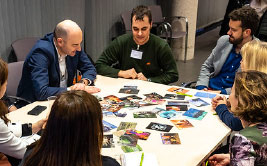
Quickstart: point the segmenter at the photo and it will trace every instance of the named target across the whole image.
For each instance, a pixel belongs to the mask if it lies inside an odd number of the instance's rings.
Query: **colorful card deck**
[[[161,134],[162,143],[165,144],[181,144],[181,143],[178,133],[161,133],[160,136]]]
[[[166,125],[168,124],[163,124],[151,122],[146,128],[149,129],[160,131],[169,132],[172,128],[174,126]]]
[[[134,118],[157,118],[156,114],[152,112],[147,111],[144,111],[140,112],[134,112],[133,115]]]
[[[150,133],[149,132],[145,132],[136,130],[133,130],[129,129],[131,130],[126,130],[125,135],[135,135],[139,138],[137,139],[147,140],[150,135]]]
[[[187,120],[171,120],[171,121],[178,129],[189,128],[194,126]]]
[[[171,99],[180,100],[184,100],[185,98],[185,96],[184,95],[170,94],[165,94],[164,98],[167,99]]]
[[[208,113],[204,111],[191,108],[182,115],[187,116],[194,119],[198,120],[202,120],[205,116],[205,115]]]
[[[169,110],[180,111],[187,111],[188,110],[188,106],[186,105],[166,105],[166,110],[171,111]]]
[[[194,96],[198,97],[209,98],[213,98],[217,95],[216,94],[204,92],[197,92]]]
[[[121,146],[121,149],[126,153],[131,152],[135,152],[142,151],[142,149],[138,144],[134,147],[135,146]]]
[[[198,107],[209,105],[210,104],[205,101],[199,98],[195,98],[197,99],[193,99],[189,100],[190,103]]]
[[[107,132],[115,128],[116,128],[118,127],[104,120],[102,121],[103,123],[103,131],[106,132]]]
[[[113,135],[111,134],[109,135],[104,135],[103,138],[103,144],[102,148],[110,148],[115,147],[113,139]]]
[[[131,129],[135,129],[135,128],[137,124],[138,123],[132,122],[121,122],[118,128],[117,127],[117,131],[122,130]]]

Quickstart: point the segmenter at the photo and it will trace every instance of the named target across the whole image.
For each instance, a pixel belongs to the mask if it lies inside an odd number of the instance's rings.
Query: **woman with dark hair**
[[[84,91],[68,91],[59,95],[53,105],[44,130],[40,139],[35,143],[29,146],[21,165],[30,166],[72,166],[119,166],[119,163],[115,160],[106,156],[101,156],[101,151],[103,139],[103,134],[102,113],[100,105],[97,99],[93,96]]]
[[[4,153],[8,158],[9,160],[12,165],[18,163],[19,160],[17,161],[16,159],[22,159],[23,156],[26,150],[26,146],[34,141],[35,140],[31,140],[23,141],[19,138],[14,135],[12,131],[8,128],[8,124],[9,120],[6,116],[8,112],[8,110],[6,106],[3,102],[4,101],[0,100],[0,152]],[[2,98],[5,93],[7,84],[8,72],[7,64],[1,59],[0,60],[0,99]],[[22,131],[22,135],[25,135],[26,130],[22,130],[26,128],[27,128],[27,135],[34,133],[39,131],[43,125],[45,121],[46,120],[41,120],[36,123],[32,124],[24,124],[23,126],[19,125],[17,126],[18,128],[14,130],[18,130]],[[17,158],[10,161],[11,157]]]
[[[224,166],[228,165],[241,166],[252,166],[256,165],[261,166],[267,166],[267,74],[262,72],[254,71],[249,71],[247,72],[241,72],[236,74],[235,80],[229,99],[231,106],[231,111],[236,117],[240,118],[242,125],[244,129],[240,131],[240,133],[234,135],[231,141],[230,148],[230,154],[215,154],[209,158],[209,162],[214,166]]]

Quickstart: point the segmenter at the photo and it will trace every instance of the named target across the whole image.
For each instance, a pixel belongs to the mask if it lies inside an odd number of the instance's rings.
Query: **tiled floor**
[[[197,37],[196,36],[195,50],[195,54],[194,59],[190,60],[185,63],[182,61],[178,61],[177,63],[179,74],[179,81],[175,84],[179,86],[183,82],[187,82],[196,81],[199,74],[199,73],[201,66],[210,54],[212,50],[216,45],[216,43],[219,37],[219,29],[221,28],[217,28],[213,30],[205,33]]]

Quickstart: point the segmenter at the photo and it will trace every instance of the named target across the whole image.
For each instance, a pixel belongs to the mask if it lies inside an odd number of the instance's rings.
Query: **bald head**
[[[72,33],[78,33],[76,32],[80,33],[81,32],[81,28],[78,25],[78,24],[71,20],[65,20],[57,24],[57,26],[55,28],[54,32],[54,36],[56,39],[59,38],[67,39],[68,36]]]

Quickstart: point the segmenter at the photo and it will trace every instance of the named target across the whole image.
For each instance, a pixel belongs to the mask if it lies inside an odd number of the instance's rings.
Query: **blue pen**
[[[144,157],[144,153],[142,153],[141,157],[140,166],[142,166]]]

